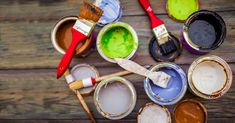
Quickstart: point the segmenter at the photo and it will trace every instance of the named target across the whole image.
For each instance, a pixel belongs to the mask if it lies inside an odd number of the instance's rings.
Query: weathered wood
[[[0,1],[0,21],[9,21],[30,20],[53,20],[51,19],[56,20],[64,16],[73,15],[78,15],[79,13],[79,7],[81,6],[82,0],[30,0],[32,1],[24,0],[11,0],[9,1]],[[235,4],[234,0],[199,0],[200,2],[200,9],[206,9],[216,11],[228,11],[235,10]],[[135,15],[143,15],[145,14],[138,2],[138,0],[120,0],[124,9],[124,16]],[[166,0],[150,0],[152,7],[157,14],[166,14]]]
[[[71,119],[88,120],[88,118],[79,103],[79,102],[73,92],[69,90],[64,79],[58,80],[54,79],[55,69],[43,70],[39,69],[37,70],[16,70],[0,71],[0,119],[58,119]],[[208,110],[209,119],[218,118],[234,118],[235,108],[233,105],[235,105],[234,98],[235,100],[235,85],[233,82],[231,89],[222,98],[215,100],[205,100],[195,96],[188,92],[184,98],[185,99],[189,98],[194,99],[201,101],[205,105]],[[138,97],[137,103],[135,108],[133,112],[127,117],[121,121],[130,120],[135,120],[138,110],[146,103],[151,101],[147,96],[144,91],[143,85],[143,81],[144,77],[141,77],[133,74],[125,77],[133,83],[137,91]],[[96,118],[103,119],[103,118],[97,111],[93,102],[93,96],[86,96],[84,98]],[[119,67],[98,67],[98,69],[101,73],[101,76],[111,72],[116,72],[122,69]],[[184,70],[187,71],[189,65],[181,65]],[[169,110],[172,111],[175,106],[168,106]],[[231,63],[231,68],[235,71],[235,65]]]
[[[13,23],[9,22],[4,22],[0,23],[0,58],[1,60],[0,65],[0,69],[15,69],[22,68],[20,69],[37,68],[56,68],[62,56],[53,47],[50,38],[50,32],[55,22],[56,21],[44,22],[36,22],[17,22]],[[147,16],[133,16],[129,17],[123,17],[122,21],[129,23],[137,31],[139,38],[139,49],[136,56],[134,60],[142,64],[152,64],[156,63],[150,56],[148,50],[148,43],[152,36],[152,33],[149,26],[149,21]],[[235,24],[234,26],[235,18],[235,11],[233,12],[219,12],[226,22],[227,26],[227,37],[221,47],[210,53],[216,55],[220,56],[230,63],[235,62],[234,51],[235,53]],[[94,52],[86,58],[82,59],[77,59],[75,58],[72,64],[76,64],[78,62],[85,62],[99,66],[112,66],[113,64],[107,62],[97,53],[99,52]],[[182,27],[182,23],[177,23],[170,19],[169,19],[167,15],[158,16],[165,21],[168,28],[172,33],[179,37]],[[176,63],[183,64],[190,64],[194,59],[198,57],[197,55],[193,55],[184,50],[182,54],[176,61]],[[99,30],[97,27],[97,32]]]

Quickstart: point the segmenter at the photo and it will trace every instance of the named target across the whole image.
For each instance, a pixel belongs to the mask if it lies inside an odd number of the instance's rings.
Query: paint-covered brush
[[[171,76],[165,73],[160,71],[158,72],[153,72],[138,64],[130,60],[119,58],[115,58],[116,61],[118,65],[122,67],[122,68],[126,70],[137,74],[140,75],[147,77],[152,80],[154,84],[160,87],[165,88],[166,88],[171,77]]]
[[[84,5],[81,7],[80,12],[79,18],[74,25],[72,29],[72,41],[66,53],[62,58],[58,66],[57,71],[57,78],[60,78],[64,73],[68,67],[71,61],[74,54],[74,52],[78,44],[82,41],[88,38],[90,34],[95,26],[96,23],[102,15],[103,11],[102,10],[91,3],[87,1],[84,1]]]
[[[176,47],[174,42],[173,42],[170,37],[169,39],[169,34],[164,24],[164,22],[155,16],[153,11],[148,0],[139,0],[139,2],[148,15],[151,21],[151,27],[155,36],[157,39],[160,50],[163,55],[167,55],[177,50],[177,47]]]

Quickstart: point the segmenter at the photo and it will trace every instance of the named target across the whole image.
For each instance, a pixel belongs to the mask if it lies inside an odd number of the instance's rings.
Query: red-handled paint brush
[[[102,15],[103,11],[102,10],[91,3],[87,1],[84,1],[84,5],[81,7],[80,12],[79,18],[74,25],[72,29],[72,41],[68,49],[65,54],[62,58],[58,66],[57,71],[57,78],[60,78],[68,68],[73,56],[77,46],[81,41],[83,41],[88,38],[90,34],[95,26],[96,23]]]
[[[161,51],[163,55],[167,55],[177,50],[177,48],[174,43],[171,39],[167,30],[164,24],[164,22],[155,16],[153,11],[148,0],[139,0],[139,2],[148,15],[151,21],[151,27],[155,36],[158,40],[159,48],[160,46],[160,51]]]

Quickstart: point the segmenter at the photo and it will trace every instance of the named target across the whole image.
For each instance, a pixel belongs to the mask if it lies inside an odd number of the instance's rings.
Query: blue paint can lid
[[[100,26],[103,26],[108,24],[114,22],[118,21],[121,17],[123,13],[123,12],[121,4],[119,0],[94,0],[94,4],[103,10],[103,14],[97,24]]]

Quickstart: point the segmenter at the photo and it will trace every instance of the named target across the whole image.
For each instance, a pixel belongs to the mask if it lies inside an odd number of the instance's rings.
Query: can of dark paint
[[[217,48],[222,44],[226,36],[226,26],[224,21],[221,16],[216,13],[216,12],[205,10],[200,10],[190,15],[185,22],[183,26],[182,37],[184,48],[188,50],[189,52],[200,55],[200,54],[204,54],[216,49]]]

